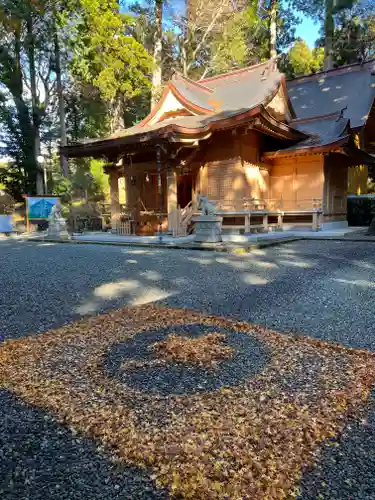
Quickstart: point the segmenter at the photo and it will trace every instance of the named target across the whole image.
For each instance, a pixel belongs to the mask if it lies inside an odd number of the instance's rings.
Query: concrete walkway
[[[94,232],[82,234],[73,234],[70,243],[86,243],[121,246],[128,246],[160,248],[190,249],[203,250],[213,250],[223,252],[237,250],[249,251],[255,248],[262,248],[287,243],[298,240],[324,240],[370,242],[375,242],[375,237],[369,237],[365,235],[367,228],[350,227],[346,228],[316,232],[304,230],[294,230],[278,231],[266,233],[259,233],[248,235],[224,234],[222,243],[205,244],[194,242],[194,235],[189,235],[185,237],[174,238],[168,235],[158,236],[121,236],[114,234],[103,232]],[[34,233],[29,235],[21,235],[20,238],[41,241],[53,241],[44,234],[38,233]]]
[[[368,228],[351,227],[332,230],[320,231],[316,232],[310,231],[297,230],[277,231],[265,233],[254,233],[249,235],[223,234],[223,242],[228,244],[233,243],[238,243],[243,244],[262,241],[268,241],[294,238],[303,239],[319,239],[346,238],[350,236],[357,238],[363,237]],[[108,242],[135,243],[140,243],[152,245],[157,244],[171,245],[178,244],[191,244],[194,240],[194,235],[189,235],[185,237],[174,238],[170,236],[163,236],[161,240],[158,236],[119,236],[111,233],[95,232],[73,235],[73,240],[77,241]]]
[[[257,248],[263,248],[300,240],[322,240],[368,242],[375,242],[375,237],[366,236],[367,227],[350,227],[338,229],[314,232],[306,230],[295,230],[277,231],[266,233],[257,233],[249,235],[223,234],[223,243],[209,244],[195,243],[193,234],[185,237],[174,238],[164,234],[161,239],[157,236],[121,236],[105,232],[93,232],[82,234],[73,234],[72,239],[67,243],[85,243],[120,246],[163,248],[198,250],[212,250],[220,252],[250,251]],[[49,238],[45,233],[35,233],[25,234],[7,236],[0,234],[0,240],[30,240],[48,242],[60,242]]]

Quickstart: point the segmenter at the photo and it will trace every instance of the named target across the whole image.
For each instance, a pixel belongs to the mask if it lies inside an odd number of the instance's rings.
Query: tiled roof
[[[110,140],[123,137],[135,136],[158,131],[171,125],[176,127],[188,129],[203,129],[224,120],[237,117],[240,119],[242,115],[260,105],[267,104],[276,93],[282,82],[283,76],[272,63],[268,62],[254,67],[214,78],[221,81],[219,86],[215,84],[212,88],[208,88],[207,83],[211,85],[214,79],[195,82],[178,74],[174,75],[170,83],[173,91],[177,91],[178,96],[191,105],[196,106],[202,109],[202,114],[190,116],[174,117],[150,125],[147,120],[127,129],[116,132],[106,139]],[[102,141],[104,139],[96,139],[85,143]]]
[[[362,65],[358,64],[350,65],[333,70],[295,79],[287,82],[289,96],[298,118],[311,118],[318,114],[339,112],[345,108],[344,116],[350,119],[352,128],[362,127],[366,122],[375,98],[375,78],[373,74],[375,67],[374,61],[370,61]]]
[[[302,119],[291,120],[290,125],[299,130],[313,137],[318,136],[322,138],[337,138],[347,133],[350,128],[350,120],[344,117],[342,113],[335,113],[328,115],[315,117],[311,119],[301,120]]]
[[[276,128],[287,133],[287,137],[299,138],[300,142],[293,146],[286,144],[290,150],[311,148],[335,143],[350,134],[350,127],[357,128],[365,124],[375,98],[375,89],[374,62],[347,66],[338,69],[298,78],[287,83],[287,91],[285,85],[285,79],[271,60],[257,65],[195,82],[176,73],[169,83],[168,88],[182,104],[195,113],[191,116],[175,116],[153,124],[151,120],[158,108],[140,123],[125,130],[119,131],[106,138],[88,141],[84,144],[96,144],[95,149],[100,145],[122,139],[120,144],[148,141],[153,135],[166,138],[174,134],[188,135],[233,127],[253,119],[254,111],[264,109],[282,86],[290,98],[292,115],[296,112],[297,118],[286,125],[277,121]]]
[[[173,86],[186,100],[195,105],[205,109],[213,113],[215,110],[211,102],[212,96],[212,90],[200,85],[195,82],[177,73],[172,77],[171,82]]]
[[[272,153],[268,153],[265,155],[277,155],[291,153],[294,151],[300,151],[309,149],[322,147],[340,142],[347,142],[350,137],[350,121],[342,116],[339,113],[326,116],[321,116],[307,120],[294,120],[289,124],[297,129],[310,135],[310,137],[295,144]]]

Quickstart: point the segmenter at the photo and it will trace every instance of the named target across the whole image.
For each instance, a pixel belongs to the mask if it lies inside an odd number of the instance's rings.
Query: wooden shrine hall
[[[176,73],[167,85],[159,102],[144,120],[132,127],[105,137],[63,147],[60,152],[67,157],[91,157],[104,159],[110,180],[112,228],[123,234],[153,234],[161,230],[177,236],[185,234],[192,229],[191,218],[197,210],[198,193],[217,203],[217,211],[223,218],[223,230],[245,233],[304,225],[316,230],[345,226],[348,185],[356,192],[366,192],[367,166],[374,163],[372,153],[375,147],[375,120],[374,109],[375,81],[374,62],[352,65],[300,78],[287,82],[272,60],[250,67],[195,82]],[[119,203],[119,177],[125,177],[125,206]]]

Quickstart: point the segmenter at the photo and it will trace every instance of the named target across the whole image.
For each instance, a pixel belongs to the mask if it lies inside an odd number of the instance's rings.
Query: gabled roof
[[[362,65],[353,65],[297,79],[286,83],[285,76],[279,72],[273,60],[257,65],[195,82],[177,73],[168,84],[159,102],[142,122],[125,130],[121,130],[104,139],[97,139],[61,149],[62,153],[71,156],[87,156],[104,154],[106,150],[127,151],[138,144],[151,143],[160,140],[185,144],[208,138],[214,131],[245,126],[250,126],[278,139],[290,141],[285,143],[286,149],[297,151],[315,147],[324,148],[342,141],[351,134],[350,125],[355,128],[363,125],[366,121],[375,97],[375,81],[372,61]],[[315,116],[320,111],[328,114],[322,116]]]
[[[258,65],[228,73],[196,82],[178,73],[174,74],[158,104],[139,125],[145,126],[154,118],[156,113],[160,110],[170,91],[178,99],[183,106],[197,114],[209,114],[228,111],[234,114],[235,110],[250,109],[269,100],[269,97],[274,95],[281,85],[285,88],[285,77],[278,71],[273,62],[269,61]],[[290,114],[294,115],[293,109]]]
[[[229,129],[245,125],[257,118],[255,128],[276,138],[297,141],[306,138],[307,134],[292,127],[273,116],[273,108],[265,109],[282,89],[281,98],[285,100],[286,93],[285,78],[277,69],[273,62],[269,62],[199,82],[195,82],[177,73],[168,84],[160,101],[143,121],[132,127],[117,132],[106,138],[92,140],[80,145],[62,148],[63,154],[88,156],[89,152],[97,154],[100,148],[109,147],[117,147],[121,141],[121,146],[148,142],[160,138],[175,142],[183,142],[206,138],[215,130]],[[168,113],[163,113],[163,105],[171,95],[173,104],[191,112],[191,116],[173,116],[168,118]],[[288,102],[285,102],[291,116],[295,115]]]
[[[301,77],[288,81],[287,85],[290,98],[298,118],[312,118],[319,112],[330,113],[339,112],[345,108],[344,116],[350,119],[352,128],[356,128],[364,126],[366,122],[375,98],[375,78],[374,73],[375,61],[369,61],[363,64],[354,64],[315,74]]]

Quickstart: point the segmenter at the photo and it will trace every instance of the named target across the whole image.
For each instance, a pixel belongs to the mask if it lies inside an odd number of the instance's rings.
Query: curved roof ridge
[[[247,72],[260,67],[264,65],[265,66],[269,64],[271,60],[267,60],[266,62],[260,63],[250,66],[231,71],[217,75],[210,77],[204,78],[197,81],[201,83],[209,82],[224,78],[228,76],[230,76]]]
[[[323,120],[332,118],[337,116],[338,117],[342,114],[341,111],[336,111],[329,113],[320,115],[316,115],[311,117],[305,118],[296,118],[291,120],[291,122],[296,123],[304,123],[317,120]]]
[[[205,103],[196,102],[192,99],[192,95],[186,95],[186,90],[180,88],[176,85],[177,81],[170,80],[169,85],[170,90],[174,95],[186,108],[195,112],[202,113],[212,113],[213,109],[209,106],[209,102]],[[187,85],[191,85],[189,81],[186,81]],[[198,90],[200,91],[202,90],[198,86]],[[194,92],[191,93],[194,95]]]
[[[339,73],[345,71],[345,69],[357,67],[360,69],[372,63],[375,63],[375,58],[371,58],[366,61],[362,62],[352,63],[341,66],[327,70],[323,70],[318,72],[298,76],[293,78],[287,79],[288,84],[292,84],[300,80],[309,78],[320,77],[324,75],[329,74]]]
[[[184,76],[183,74],[179,72],[175,72],[172,77],[171,81],[173,82],[173,81],[176,77],[184,80],[188,83],[193,85],[198,88],[203,90],[211,94],[213,93],[213,90],[203,85],[197,81],[193,80],[188,77]]]

